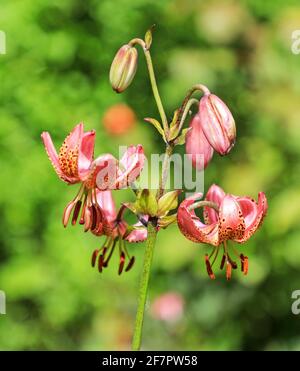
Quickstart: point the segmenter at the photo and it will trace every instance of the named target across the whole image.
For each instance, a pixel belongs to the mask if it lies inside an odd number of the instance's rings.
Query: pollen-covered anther
[[[99,257],[98,262],[98,270],[101,274],[102,272],[103,267],[105,267],[103,254],[102,253]]]
[[[62,221],[64,227],[66,227],[69,221],[71,214],[76,203],[76,201],[74,200],[70,202],[69,202],[65,208],[64,211]]]
[[[122,251],[120,255],[119,267],[118,272],[119,276],[123,271],[123,270],[125,262],[125,253]]]
[[[224,267],[226,260],[226,256],[227,255],[223,254],[220,266],[220,270],[222,270]]]
[[[205,257],[205,261],[207,272],[209,276],[211,279],[215,279],[215,275],[214,274],[210,263],[208,254],[206,254]]]
[[[246,274],[247,276],[248,271],[248,267],[249,265],[248,261],[248,257],[243,255],[243,254],[240,255],[241,263],[241,270],[245,276]]]
[[[91,263],[92,267],[95,267],[96,261],[99,253],[99,249],[95,249],[92,255],[91,259]]]
[[[229,280],[231,279],[232,271],[232,265],[228,260],[226,263],[226,279]]]
[[[135,262],[135,257],[133,257],[135,256],[131,257],[129,262],[125,270],[125,272],[128,272],[133,266]]]
[[[73,213],[72,221],[72,225],[75,225],[77,221],[81,208],[82,204],[82,201],[80,200],[79,199],[76,203]]]

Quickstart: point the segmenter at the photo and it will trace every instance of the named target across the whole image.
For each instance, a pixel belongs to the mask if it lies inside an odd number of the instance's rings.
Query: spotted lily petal
[[[79,175],[82,180],[89,174],[90,169],[93,159],[94,155],[95,135],[96,134],[94,130],[93,130],[83,134],[81,145],[79,150],[78,165],[78,171]]]
[[[110,154],[104,154],[95,159],[92,164],[90,173],[88,179],[84,182],[87,186],[92,188],[96,185],[99,190],[104,191],[110,189],[115,189],[115,185],[118,174],[118,162],[116,158]]]
[[[41,135],[47,154],[58,176],[64,181],[71,184],[77,182],[77,179],[73,177],[66,176],[62,170],[60,164],[58,155],[56,150],[53,144],[50,134],[47,132],[43,132]]]
[[[138,229],[135,229],[128,234],[125,239],[126,240],[131,243],[132,242],[142,242],[146,240],[147,238],[147,229],[140,223],[138,223],[133,226],[134,227],[138,227]]]
[[[195,214],[194,210],[189,210],[189,208],[199,196],[203,196],[200,194],[196,194],[184,200],[180,205],[178,209],[177,215],[177,219],[179,228],[184,235],[190,240],[194,242],[208,243],[215,246],[219,246],[218,229],[218,223],[214,223],[207,225],[201,222],[201,221]]]
[[[245,221],[243,215],[242,210],[238,202],[234,196],[230,195],[226,195],[223,199],[220,206],[219,211],[219,237],[220,243],[229,239],[240,239],[244,236],[245,228]]]
[[[247,241],[255,232],[259,228],[262,223],[267,211],[268,206],[266,197],[264,193],[260,192],[258,195],[258,203],[251,199],[246,197],[240,198],[236,198],[240,206],[245,220],[246,228],[244,234],[242,238],[236,239],[236,241],[242,243]]]
[[[81,123],[76,126],[66,138],[63,143],[59,151],[59,161],[62,172],[67,176],[71,178],[77,179],[77,181],[80,181],[78,171],[78,163],[79,151],[83,134],[83,123]]]
[[[221,202],[225,196],[225,192],[218,186],[214,184],[209,188],[209,189],[206,195],[205,201],[206,200],[212,202],[213,202],[219,206],[220,206]],[[210,224],[218,221],[218,215],[216,211],[212,208],[208,207],[204,207],[204,219],[206,224]]]
[[[144,151],[142,145],[138,145],[136,146],[130,146],[125,153],[122,158],[120,162],[121,168],[123,169],[119,168],[118,177],[115,184],[115,188],[118,189],[126,187],[135,181],[139,176],[143,168],[145,159]]]

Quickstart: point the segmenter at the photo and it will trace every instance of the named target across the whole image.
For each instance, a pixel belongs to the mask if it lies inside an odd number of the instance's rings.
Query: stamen
[[[104,259],[103,266],[106,267],[107,267],[112,255],[116,244],[116,240],[113,240],[113,244],[110,250],[108,257],[107,257],[105,261]],[[108,248],[109,250],[109,247]]]
[[[135,258],[134,256],[132,257],[131,258],[125,270],[125,272],[128,272],[133,266],[135,262]]]
[[[83,203],[81,215],[79,223],[80,224],[82,225],[85,224],[85,216],[87,205],[87,195],[85,194]]]
[[[76,203],[73,214],[72,221],[72,225],[75,225],[77,221],[79,213],[81,208],[82,202],[81,200],[78,200]]]
[[[124,267],[125,261],[125,253],[122,251],[120,255],[120,260],[118,272],[119,276],[122,272]]]
[[[226,261],[226,256],[227,255],[223,254],[220,267],[221,271],[223,269]]]
[[[212,268],[219,254],[219,251],[220,249],[218,245],[216,249],[215,248],[216,252],[215,256],[211,264],[211,266]]]
[[[94,251],[92,255],[91,262],[92,267],[95,267],[96,260],[99,253],[99,249],[97,249],[95,250]]]
[[[233,269],[237,269],[237,265],[236,262],[234,262],[231,258],[227,252],[227,258],[229,262]]]
[[[209,276],[211,279],[215,279],[215,276],[212,270],[210,263],[208,254],[205,255],[205,260],[207,272]]]
[[[232,266],[230,262],[228,260],[226,263],[226,279],[229,280],[231,279],[232,270]]]
[[[97,224],[97,211],[95,206],[93,204],[90,208],[91,212],[91,225],[90,229],[93,230],[96,228]]]
[[[84,220],[84,232],[87,232],[90,228],[92,221],[92,217],[91,212],[89,207],[85,207]]]
[[[243,254],[240,255],[241,261],[241,271],[245,274],[243,275],[247,275],[248,271],[249,264],[248,261],[248,257],[243,255]]]
[[[105,267],[104,264],[104,259],[102,253],[99,257],[98,262],[98,269],[101,274],[102,272],[103,267]]]
[[[65,228],[66,228],[67,225],[72,211],[74,207],[75,203],[74,199],[73,201],[69,202],[65,208],[64,211],[63,215],[62,222]]]

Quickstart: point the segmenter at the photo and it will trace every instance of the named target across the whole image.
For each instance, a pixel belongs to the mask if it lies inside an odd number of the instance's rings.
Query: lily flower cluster
[[[73,226],[79,221],[85,232],[89,231],[96,236],[104,238],[104,242],[93,252],[91,260],[93,267],[97,267],[100,273],[109,264],[112,254],[117,250],[119,257],[118,274],[130,270],[135,262],[126,244],[145,241],[149,236],[149,223],[154,228],[156,233],[172,224],[177,223],[180,231],[186,238],[194,242],[212,246],[211,254],[205,254],[205,265],[210,278],[215,279],[213,268],[221,250],[220,269],[226,268],[226,278],[230,279],[233,270],[238,267],[236,259],[240,262],[241,271],[246,275],[248,271],[248,257],[240,253],[229,242],[244,243],[254,234],[261,225],[267,212],[267,199],[263,192],[258,193],[258,202],[247,196],[237,196],[227,193],[215,184],[210,187],[204,199],[200,201],[202,194],[195,194],[179,203],[178,198],[182,190],[164,191],[169,161],[165,160],[160,186],[156,193],[146,189],[134,190],[136,199],[133,203],[124,201],[117,211],[111,191],[131,186],[140,175],[144,165],[145,157],[142,145],[131,145],[119,162],[112,154],[103,154],[94,159],[95,131],[84,132],[84,126],[80,122],[64,140],[58,154],[47,131],[41,134],[49,158],[59,178],[70,185],[79,183],[79,190],[75,197],[67,204],[63,213],[63,225],[66,227],[70,219]],[[146,58],[153,92],[162,122],[152,118],[144,119],[154,126],[166,145],[166,160],[170,156],[177,145],[185,144],[186,152],[195,168],[200,171],[208,167],[215,151],[222,156],[229,154],[236,141],[236,126],[232,113],[225,103],[202,84],[195,85],[187,93],[180,107],[176,109],[172,121],[168,123],[157,88],[149,50],[152,42],[152,33],[150,29],[146,34],[145,39],[134,39],[120,48],[113,61],[110,72],[111,87],[120,94],[130,86],[137,71],[138,61],[137,45],[141,46]],[[134,213],[138,223],[129,226],[124,216],[126,211]],[[188,128],[183,128],[193,104],[197,106],[197,110],[191,118]],[[195,208],[203,207],[203,220],[195,214]],[[192,97],[193,93],[200,91],[203,95],[200,101]],[[114,175],[107,176],[107,168]]]
[[[142,233],[138,230],[127,233],[127,225],[123,220],[123,207],[117,215],[112,195],[112,190],[127,187],[140,175],[145,159],[143,147],[139,145],[129,147],[119,162],[110,154],[102,154],[94,160],[95,131],[84,132],[84,125],[80,122],[71,132],[64,141],[57,154],[49,132],[42,132],[42,138],[47,154],[59,178],[68,184],[80,184],[80,188],[74,199],[67,204],[64,210],[62,220],[64,228],[68,225],[70,219],[73,226],[79,221],[85,232],[90,231],[97,236],[107,236],[106,242],[100,250],[95,250],[92,257],[93,267],[100,251],[102,251],[99,258],[99,272],[107,265],[118,241],[119,242],[120,262],[119,275],[122,271],[126,256],[129,257],[129,263],[125,270],[129,271],[135,260],[130,258],[123,241],[135,242],[142,241],[146,238],[146,227]]]

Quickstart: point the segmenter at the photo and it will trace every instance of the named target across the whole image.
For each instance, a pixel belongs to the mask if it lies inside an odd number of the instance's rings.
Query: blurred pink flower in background
[[[185,303],[184,299],[180,293],[174,292],[166,292],[155,299],[152,304],[150,310],[152,317],[158,320],[169,322],[175,322],[181,319],[184,313],[184,309]]]

